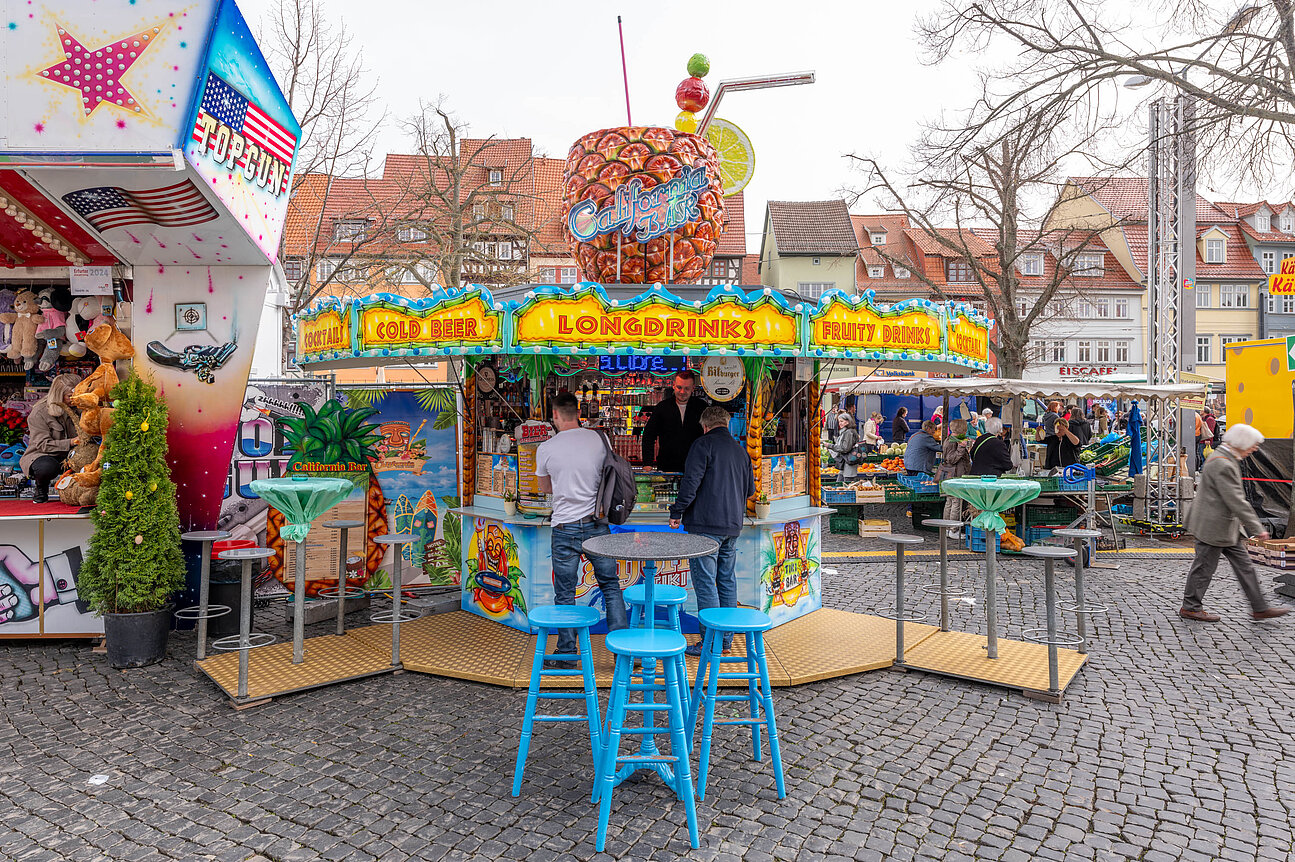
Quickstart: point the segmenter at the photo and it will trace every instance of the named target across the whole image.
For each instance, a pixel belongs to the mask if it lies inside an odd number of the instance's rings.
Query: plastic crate
[[[822,488],[822,501],[824,505],[853,504],[856,502],[856,492],[854,489],[830,488]]]
[[[986,548],[985,530],[974,527],[969,527],[964,536],[964,542],[969,549],[975,552],[984,552]],[[1001,552],[1001,540],[998,534],[995,534],[995,548],[996,552]]]
[[[1022,537],[1027,545],[1033,545],[1042,543],[1043,541],[1052,537],[1055,529],[1059,529],[1062,527],[1038,526],[1026,526]]]
[[[839,512],[831,514],[829,525],[829,532],[835,534],[857,534],[858,528],[858,517],[856,513],[852,512],[846,513]]]
[[[912,502],[915,498],[914,493],[908,488],[902,485],[896,484],[887,484],[883,486],[886,502]]]
[[[1070,507],[1034,506],[1027,506],[1025,514],[1025,526],[1064,526],[1075,520],[1080,514],[1080,510]]]
[[[905,475],[897,476],[897,481],[902,485],[908,488],[916,494],[939,494],[939,486],[932,476],[920,473],[913,476]]]

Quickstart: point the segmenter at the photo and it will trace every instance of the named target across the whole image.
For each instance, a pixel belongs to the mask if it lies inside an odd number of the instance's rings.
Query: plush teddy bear
[[[110,322],[103,322],[86,334],[85,344],[100,357],[100,365],[74,388],[67,402],[80,412],[78,440],[74,461],[80,465],[62,477],[56,485],[61,500],[70,505],[85,506],[94,504],[101,475],[101,465],[106,446],[104,442],[112,422],[112,408],[108,406],[108,394],[118,381],[114,361],[133,357],[134,349],[129,340]],[[93,454],[81,448],[86,445],[93,447]]]
[[[97,498],[97,490],[101,476],[100,464],[101,442],[111,424],[111,408],[102,409],[97,406],[83,411],[78,422],[77,444],[71,451],[65,462],[65,471],[53,484],[60,500],[64,505],[82,506],[93,505]]]
[[[10,346],[13,326],[11,321],[5,321],[6,315],[13,315],[15,292],[7,288],[0,290],[0,352],[6,352]]]
[[[38,299],[42,320],[36,332],[40,354],[37,370],[43,373],[53,368],[66,343],[66,327],[71,300],[70,295],[58,296],[54,288],[48,288],[39,292]]]
[[[65,329],[66,346],[64,348],[64,355],[79,358],[88,353],[83,339],[87,332],[103,322],[114,322],[112,315],[113,301],[111,296],[101,295],[76,297],[72,302]]]
[[[119,331],[113,323],[105,322],[86,333],[85,342],[88,348],[100,357],[100,365],[74,388],[72,393],[73,397],[92,392],[96,399],[95,403],[101,405],[107,403],[109,391],[120,381],[113,362],[133,357],[135,353],[134,348],[129,339]]]
[[[12,312],[0,315],[0,322],[12,324],[11,342],[6,354],[9,359],[14,360],[22,359],[26,370],[30,370],[35,366],[38,349],[36,331],[43,319],[36,294],[26,289],[17,292],[14,298]]]

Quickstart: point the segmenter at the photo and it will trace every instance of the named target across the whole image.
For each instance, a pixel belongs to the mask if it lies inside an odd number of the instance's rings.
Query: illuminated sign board
[[[568,218],[568,227],[573,237],[580,242],[587,242],[597,236],[618,231],[640,242],[645,242],[661,234],[674,231],[701,218],[697,200],[709,183],[704,168],[684,166],[676,177],[663,184],[644,190],[642,179],[636,177],[616,188],[612,204],[599,210],[594,200],[583,200],[571,208]]]
[[[810,316],[810,347],[847,351],[851,353],[940,354],[942,323],[938,308],[915,301],[898,304],[888,309],[879,309],[868,300],[852,302],[841,294],[830,298]]]
[[[981,362],[987,362],[989,338],[987,327],[980,325],[960,312],[954,311],[948,330],[948,352],[955,355],[969,358]]]
[[[1282,296],[1295,295],[1295,257],[1282,260],[1280,272],[1269,276],[1269,294],[1275,296]]]

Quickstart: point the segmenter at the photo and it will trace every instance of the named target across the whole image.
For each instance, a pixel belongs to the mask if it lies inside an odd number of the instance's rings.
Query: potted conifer
[[[115,408],[106,441],[101,483],[91,519],[95,529],[78,578],[78,592],[105,621],[106,651],[113,668],[139,667],[157,663],[165,657],[173,597],[185,584],[185,567],[181,549],[176,493],[167,462],[167,409],[154,387],[133,373],[108,394]]]

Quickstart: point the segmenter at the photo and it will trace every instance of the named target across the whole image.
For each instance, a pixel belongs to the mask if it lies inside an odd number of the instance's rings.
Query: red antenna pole
[[[622,59],[623,77],[625,92],[627,116],[627,125],[632,126],[628,85],[627,70],[623,33],[622,17],[618,15],[617,18],[620,41],[620,46]]]

